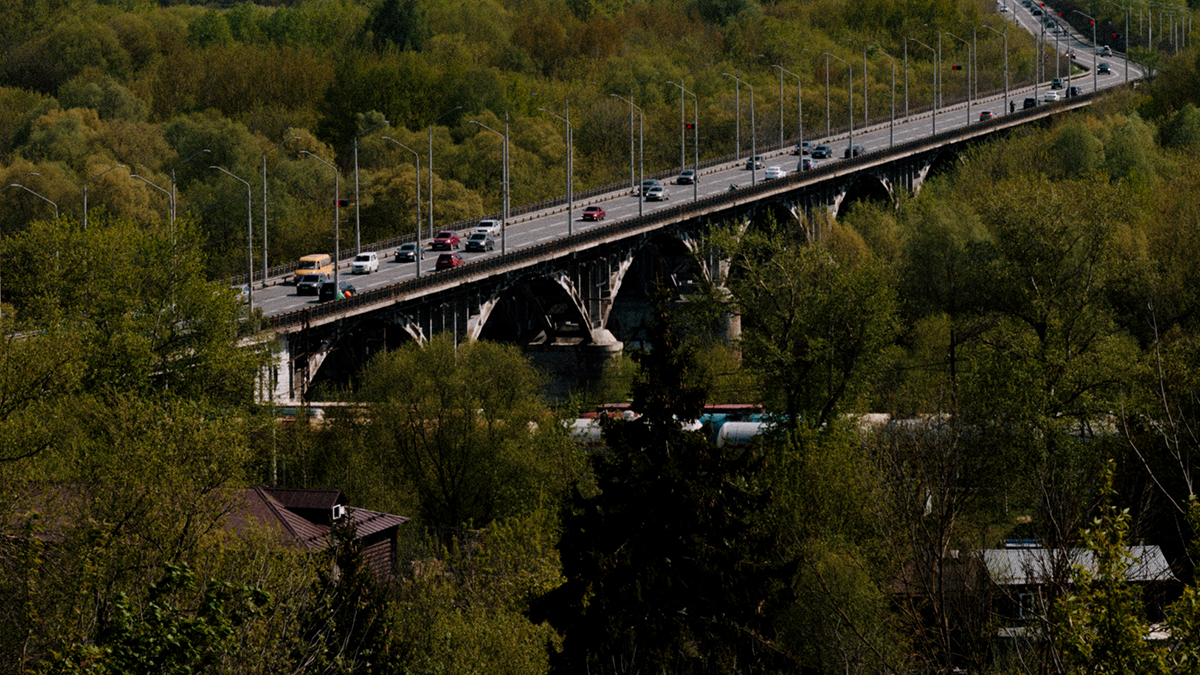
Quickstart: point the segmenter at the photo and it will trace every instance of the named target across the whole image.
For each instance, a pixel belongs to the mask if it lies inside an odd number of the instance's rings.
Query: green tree
[[[501,517],[527,512],[547,498],[554,498],[577,473],[577,459],[565,433],[540,397],[541,377],[516,349],[481,341],[455,346],[452,336],[442,334],[422,346],[413,345],[376,357],[367,365],[357,397],[373,412],[364,430],[362,452],[349,459],[367,471],[388,471],[389,482],[374,480],[360,487],[362,497],[402,513],[417,513],[425,526],[453,528],[472,523],[483,526]],[[405,504],[395,488],[407,491],[412,498]]]
[[[535,616],[545,615],[564,636],[563,651],[556,659],[557,672],[704,672],[755,671],[789,663],[774,641],[771,622],[789,594],[786,582],[793,568],[777,556],[777,535],[763,517],[774,495],[764,475],[765,457],[755,453],[715,447],[702,431],[684,430],[682,421],[696,419],[708,397],[702,382],[697,382],[693,352],[660,314],[653,326],[653,351],[638,356],[641,373],[634,387],[634,421],[613,421],[603,427],[607,452],[591,456],[598,494],[575,493],[568,508],[559,547],[566,583],[535,603]]]

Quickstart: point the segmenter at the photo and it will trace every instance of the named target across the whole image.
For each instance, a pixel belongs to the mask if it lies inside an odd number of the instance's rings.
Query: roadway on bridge
[[[937,111],[936,115],[927,112],[853,131],[852,144],[864,146],[868,152],[930,135],[935,131],[942,132],[979,122],[979,111],[988,110],[999,116],[1007,113],[1003,93],[972,101],[970,105],[959,103]],[[763,171],[748,171],[743,160],[704,170],[694,192],[692,185],[667,185],[671,198],[664,202],[641,203],[642,212],[649,213],[677,202],[727,191],[731,184],[746,185],[763,180]],[[506,234],[506,249],[512,251],[568,236],[567,207],[561,205],[509,220]],[[581,221],[583,206],[595,204],[607,210],[607,222],[635,217],[639,214],[639,197],[628,188],[575,203],[570,231],[579,232],[601,224]],[[381,251],[379,272],[368,275],[350,275],[345,263],[339,276],[354,285],[360,292],[397,283],[417,276],[417,263],[396,263],[393,250]],[[297,296],[294,285],[279,283],[278,279],[271,285],[255,289],[253,304],[269,316],[293,311],[319,302],[314,296]],[[1102,58],[1111,64],[1112,73],[1107,75],[1075,77],[1070,83],[1087,93],[1093,90],[1093,81],[1101,89],[1124,84],[1128,67],[1128,80],[1139,79],[1143,75],[1138,66],[1127,66],[1125,58],[1116,55]],[[1095,47],[1076,33],[1043,43],[1064,53],[1073,50],[1077,55],[1076,64],[1090,69]],[[797,169],[798,158],[785,149],[763,143],[754,149],[766,158],[766,166],[779,166],[791,173]],[[1033,34],[1044,31],[1044,21],[1031,15],[1029,9],[1010,2],[1009,20]],[[829,144],[834,148],[835,158],[827,161],[839,161],[851,141],[851,134],[838,134],[832,137],[805,137],[814,144]],[[1040,96],[1049,89],[1048,82],[1009,91],[1008,97],[1020,111],[1025,96]],[[428,251],[420,266],[422,275],[432,274],[437,252]],[[468,263],[486,256],[501,255],[498,240],[496,250],[489,253],[461,253]],[[902,113],[903,99],[898,97],[897,114]],[[750,146],[743,148],[743,158],[750,155]],[[464,245],[467,232],[460,232]]]

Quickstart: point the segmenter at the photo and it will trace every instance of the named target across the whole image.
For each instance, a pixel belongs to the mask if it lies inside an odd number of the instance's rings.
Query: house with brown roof
[[[380,579],[394,575],[397,565],[397,546],[399,526],[408,521],[406,517],[348,506],[346,495],[337,489],[314,489],[252,487],[243,489],[242,499],[228,512],[226,528],[237,533],[255,526],[276,533],[282,543],[301,547],[315,554],[329,550],[333,546],[332,532],[334,525],[344,519],[354,526],[357,537],[362,543],[366,563]]]

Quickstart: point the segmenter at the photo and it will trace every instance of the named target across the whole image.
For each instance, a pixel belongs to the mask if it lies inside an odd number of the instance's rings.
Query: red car
[[[459,253],[444,253],[439,255],[435,265],[435,270],[439,271],[444,270],[453,269],[466,264],[465,260]]]
[[[606,215],[606,213],[604,209],[598,206],[589,206],[584,209],[582,217],[585,221],[591,220],[592,221],[600,221],[604,219]]]
[[[443,250],[458,249],[460,245],[460,241],[459,237],[455,231],[448,230],[439,232],[432,242],[432,250]]]

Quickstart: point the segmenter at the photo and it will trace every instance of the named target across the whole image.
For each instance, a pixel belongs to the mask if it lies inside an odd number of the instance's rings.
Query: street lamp
[[[462,106],[455,106],[439,115],[431,121],[428,127],[428,155],[429,179],[428,188],[430,205],[428,222],[429,224],[429,236],[432,240],[434,234],[434,198],[433,179],[434,175],[433,164],[433,144],[432,131],[434,124],[450,114],[462,108]],[[418,231],[418,244],[420,239]]]
[[[419,153],[393,138],[388,136],[382,136],[381,138],[389,141],[414,154],[416,171],[415,178],[415,188],[416,218],[415,241],[417,249],[415,254],[416,266],[416,277],[421,277],[421,260],[423,257],[423,250],[421,246],[421,209],[420,186],[420,170]]]
[[[698,98],[696,94],[684,88],[682,84],[674,82],[668,82],[677,86],[685,93],[693,98],[693,143],[694,153],[693,176],[693,196],[694,202],[698,200],[699,165],[698,156]]]
[[[247,189],[247,238],[248,266],[247,270],[248,308],[252,314],[253,306],[253,264],[252,241],[252,222],[251,218],[252,210],[252,206],[251,187],[248,181],[244,180],[220,166],[210,166],[210,169],[217,170],[227,175],[244,184]]]
[[[636,106],[632,101],[616,94],[610,94],[610,96],[629,103],[631,110],[636,109],[638,113],[638,150],[639,154],[638,161],[638,177],[639,183],[644,180],[644,172],[643,137],[644,112],[640,106]],[[639,216],[643,215],[643,203],[645,200],[644,192],[639,190],[639,199],[638,203],[639,211]],[[631,129],[631,138],[632,136],[632,127]]]
[[[847,65],[849,74],[848,85],[848,101],[849,123],[848,146],[851,156],[853,156],[853,105],[852,66],[847,61],[828,52],[824,52],[826,59],[826,85],[827,119],[827,133],[828,131],[830,106],[829,91],[829,63],[828,59],[831,57]]]
[[[359,188],[358,153],[358,139],[362,136],[389,124],[390,123],[385,119],[373,126],[359,132],[353,138],[354,187],[355,193],[355,254],[361,253],[360,227]]]
[[[202,149],[193,153],[183,160],[179,162],[171,168],[171,198],[172,208],[174,209],[177,203],[176,186],[176,178],[175,169],[199,155],[202,154],[207,153],[211,154],[211,151],[207,149]],[[172,217],[176,215],[173,210]]]
[[[1009,109],[1009,75],[1008,60],[1007,37],[1007,21],[1003,32],[997,30],[986,24],[981,24],[984,28],[998,34],[1003,38],[1004,48],[1004,109],[1007,113]],[[1070,79],[1070,67],[1068,67],[1068,84]]]
[[[478,121],[472,120],[468,123],[476,125],[499,136],[502,141],[502,209],[501,230],[502,248],[501,253],[504,254],[504,247],[503,242],[509,209],[509,167],[508,160],[509,140],[506,132],[502,133]],[[504,130],[507,132],[507,124]]]
[[[267,224],[268,220],[267,213],[268,198],[267,191],[267,167],[266,158],[269,153],[281,147],[292,140],[298,140],[300,136],[292,136],[277,144],[268,151],[263,153],[261,158],[262,170],[262,186],[263,194],[262,205],[263,209],[262,228],[262,246],[263,270],[264,278],[263,280],[264,288],[267,282],[268,268],[268,233]]]
[[[632,102],[634,99],[634,89],[660,73],[655,72],[637,81],[630,89],[630,97],[624,100],[630,101],[630,113],[629,117],[630,133],[630,169],[631,191],[636,190],[635,179],[635,152],[633,130],[633,124],[634,106]],[[681,119],[682,121],[683,112],[682,108],[683,104],[682,93],[681,96]],[[682,131],[681,133],[681,147],[682,149]],[[681,148],[681,157],[684,155]]]
[[[161,187],[145,178],[136,174],[130,174],[129,178],[139,180],[156,189],[163,193],[167,196],[169,205],[169,221],[171,225],[171,230],[173,233],[173,226],[175,219],[175,209],[174,198],[170,191]]]
[[[882,55],[888,58],[892,62],[891,85],[891,110],[889,126],[889,148],[894,145],[895,102],[895,77],[896,63],[895,59],[888,54],[878,45],[874,45]]]
[[[754,92],[753,87],[736,76],[725,72],[724,75],[733,79],[737,84],[747,86],[751,94],[750,98],[751,118],[751,157],[750,162],[752,170],[752,186],[756,184],[757,159],[756,142],[755,107],[754,106]]]
[[[968,64],[967,81],[967,126],[971,121],[971,74],[972,70],[971,63],[971,44],[964,39],[950,32],[943,31],[944,34],[962,42],[966,46],[968,53],[967,66]]]
[[[798,114],[797,120],[798,132],[798,148],[802,148],[803,142],[802,113],[802,78],[798,75],[786,69],[781,65],[772,65],[772,67],[778,69],[780,76],[779,94],[780,100],[780,149],[784,149],[783,114],[783,76],[785,73],[797,79],[797,92]]]
[[[333,267],[334,274],[335,292],[340,291],[339,283],[340,247],[340,173],[335,166],[306,150],[301,150],[300,154],[310,157],[325,165],[334,172],[335,182],[334,218],[335,248]]]
[[[1090,20],[1093,34],[1092,48],[1093,56],[1093,92],[1098,91],[1098,79],[1096,70],[1097,60],[1098,44],[1096,40],[1096,20],[1091,16],[1078,10],[1073,10],[1073,12],[1081,15]]]
[[[573,233],[573,130],[570,124],[570,99],[589,87],[594,86],[597,82],[590,82],[569,95],[565,99],[565,120],[567,128],[568,140],[568,155],[567,159],[568,167],[567,171],[568,175],[568,237]]]
[[[55,221],[57,222],[59,217],[57,204],[44,196],[17,182],[11,184],[0,190],[1,193],[13,187],[17,187],[22,189],[45,201],[53,206],[55,214]],[[37,176],[41,174],[35,172],[30,172],[18,180],[22,180],[30,176]],[[2,318],[2,308],[0,308],[0,318]]]
[[[937,75],[940,65],[940,61],[938,52],[928,45],[916,38],[906,38],[906,46],[908,41],[915,42],[930,50],[934,58],[931,107],[932,111],[932,134],[936,134],[937,94]]]
[[[129,169],[125,165],[117,164],[88,179],[83,184],[83,227],[86,231],[88,220],[88,184],[93,181],[111,171],[118,168],[122,168]]]

